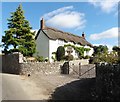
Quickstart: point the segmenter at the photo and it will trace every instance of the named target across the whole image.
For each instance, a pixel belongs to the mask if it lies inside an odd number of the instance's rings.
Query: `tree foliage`
[[[120,47],[116,46],[113,46],[112,50],[118,52],[120,52]]]
[[[59,46],[57,49],[56,55],[57,61],[63,60],[65,55],[65,50],[63,46]]]
[[[118,54],[117,53],[113,51],[113,52],[108,53],[104,53],[97,55],[90,59],[92,60],[89,62],[96,63],[101,63],[99,62],[107,63],[114,64],[118,63]]]
[[[94,56],[100,54],[108,52],[108,47],[106,46],[100,45],[98,46],[94,46],[94,53],[93,54]]]
[[[112,50],[116,52],[117,52],[118,56],[118,63],[120,63],[120,47],[117,46],[113,46]]]
[[[113,64],[118,63],[120,63],[119,52],[120,52],[119,47],[115,46],[113,47],[113,51],[109,52],[108,53],[108,49],[107,46],[103,46],[102,45],[98,46],[95,46],[94,49],[94,54],[93,55],[95,56],[91,57],[90,62],[92,63],[96,63],[105,62]]]
[[[24,15],[24,11],[22,9],[22,5],[19,5],[15,12],[12,12],[11,15],[10,19],[6,19],[8,20],[8,30],[5,31],[5,36],[2,36],[2,42],[3,42],[2,46],[4,47],[4,51],[3,51],[5,54],[18,51],[22,53],[25,56],[31,56],[35,53],[35,49],[36,49],[34,37],[33,37],[35,33],[34,33],[30,31],[32,28],[29,23],[25,18]]]

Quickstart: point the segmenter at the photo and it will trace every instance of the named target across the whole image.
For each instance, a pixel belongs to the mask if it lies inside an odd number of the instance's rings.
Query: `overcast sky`
[[[10,13],[15,11],[19,4],[22,3],[23,8],[25,17],[29,21],[31,26],[32,26],[33,30],[36,30],[40,28],[40,19],[43,17],[45,20],[46,25],[49,26],[68,32],[81,36],[82,32],[85,32],[87,40],[94,45],[98,45],[101,44],[106,45],[109,47],[111,47],[118,44],[118,0],[114,0],[114,2],[111,2],[107,0],[96,2],[94,2],[99,0],[88,0],[88,2],[2,2],[2,33],[0,34],[0,38],[1,40],[1,36],[4,35],[4,31],[8,29],[7,26],[7,18],[10,18]],[[1,6],[1,2],[0,4]]]

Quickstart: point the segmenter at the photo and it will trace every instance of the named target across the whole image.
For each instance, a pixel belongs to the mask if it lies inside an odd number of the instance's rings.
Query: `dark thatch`
[[[38,36],[41,31],[50,39],[55,40],[60,39],[65,41],[66,42],[72,42],[76,44],[79,44],[84,46],[87,45],[91,47],[92,47],[94,46],[90,43],[84,38],[80,36],[75,35],[67,32],[64,32],[60,30],[54,28],[48,27],[44,27],[46,28],[42,30],[42,29],[39,30],[35,38],[36,40]]]

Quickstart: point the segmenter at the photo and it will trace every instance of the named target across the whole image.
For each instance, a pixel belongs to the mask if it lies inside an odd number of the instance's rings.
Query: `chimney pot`
[[[85,35],[83,31],[82,36],[85,40]]]

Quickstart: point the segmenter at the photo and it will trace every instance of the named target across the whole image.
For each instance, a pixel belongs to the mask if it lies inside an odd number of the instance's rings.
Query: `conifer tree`
[[[5,54],[17,51],[21,52],[24,56],[31,56],[35,53],[36,49],[35,43],[34,36],[35,33],[31,32],[32,26],[31,28],[29,22],[25,19],[24,15],[24,11],[22,9],[22,5],[20,4],[16,10],[16,11],[11,13],[11,16],[9,20],[8,18],[8,30],[5,31],[5,36],[2,36],[2,40],[4,49],[4,51],[3,51]],[[12,48],[9,46],[13,46],[13,48]]]

